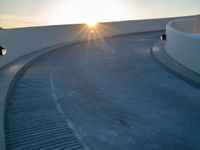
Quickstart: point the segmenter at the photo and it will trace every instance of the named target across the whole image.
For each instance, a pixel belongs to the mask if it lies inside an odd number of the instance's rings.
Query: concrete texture
[[[60,45],[57,45],[39,50],[26,55],[8,64],[2,68],[0,70],[0,78],[1,82],[0,87],[0,150],[4,150],[5,148],[5,133],[4,128],[5,128],[4,124],[5,120],[5,112],[7,101],[6,101],[12,87],[15,83],[15,82],[21,75],[31,64],[36,58],[49,51],[63,46],[63,44],[58,44]]]
[[[173,76],[154,61],[151,56],[151,48],[158,39],[162,32],[150,32],[148,33],[135,34],[128,36],[98,40],[70,47],[64,47],[48,53],[39,58],[33,64],[16,83],[8,99],[6,127],[6,145],[11,149],[23,148],[42,149],[66,149],[68,141],[65,138],[65,130],[63,132],[64,144],[59,138],[60,129],[64,130],[69,127],[85,149],[94,150],[182,150],[200,150],[200,119],[200,90]],[[47,128],[42,120],[50,120],[53,115],[53,122],[47,122]],[[67,126],[62,126],[65,120]],[[48,115],[43,115],[45,110]],[[48,140],[51,134],[52,137]],[[59,125],[63,127],[58,128]]]

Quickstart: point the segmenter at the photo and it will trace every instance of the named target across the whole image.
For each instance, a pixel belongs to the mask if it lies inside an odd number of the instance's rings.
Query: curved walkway
[[[150,49],[157,40],[161,32],[150,32],[133,35],[100,40],[84,44],[78,44],[74,46],[61,48],[55,51],[50,52],[38,58],[35,62],[16,83],[9,97],[8,102],[6,120],[6,144],[8,149],[78,149],[101,150],[179,150],[196,150],[200,149],[200,90],[177,78],[158,65],[151,56]]]

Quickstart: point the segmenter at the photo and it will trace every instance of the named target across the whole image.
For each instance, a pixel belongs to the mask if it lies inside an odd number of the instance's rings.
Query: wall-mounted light
[[[7,51],[5,47],[2,45],[0,45],[0,56],[2,56],[6,55]]]
[[[166,40],[167,36],[166,34],[162,34],[160,37],[160,40]]]

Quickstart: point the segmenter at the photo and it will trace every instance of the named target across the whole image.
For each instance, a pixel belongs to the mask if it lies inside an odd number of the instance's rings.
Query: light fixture
[[[163,34],[160,36],[160,40],[166,40],[167,39],[167,35],[166,34]]]
[[[5,47],[2,45],[0,45],[0,56],[2,56],[6,55],[7,51]]]

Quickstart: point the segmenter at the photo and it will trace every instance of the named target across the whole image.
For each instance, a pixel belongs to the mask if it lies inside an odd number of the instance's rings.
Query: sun
[[[87,26],[91,27],[92,28],[96,27],[98,23],[98,22],[94,20],[89,20],[91,21],[86,21]]]
[[[98,22],[94,20],[89,20],[91,21],[87,21],[86,24],[87,25],[89,30],[91,34],[94,34],[96,29],[97,29],[97,26]]]

